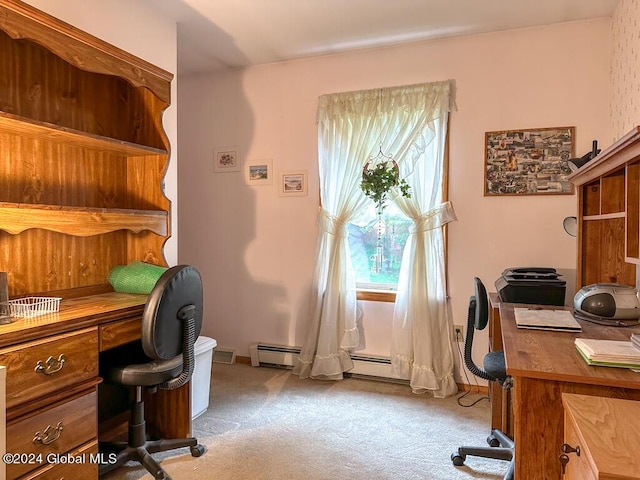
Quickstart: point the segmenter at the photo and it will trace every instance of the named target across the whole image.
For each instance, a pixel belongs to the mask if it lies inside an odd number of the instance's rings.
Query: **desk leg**
[[[558,457],[563,439],[563,411],[561,395],[561,386],[556,382],[520,377],[513,377],[514,383],[512,390],[514,417],[515,423],[514,428],[515,456],[516,460],[515,469],[515,478],[531,480],[561,480],[561,468]]]
[[[157,437],[166,438],[186,438],[191,436],[191,412],[190,383],[187,384],[177,389],[171,390],[163,390],[159,389],[156,393],[146,395],[145,400],[145,416],[149,431],[154,433]]]
[[[511,433],[508,430],[507,424],[505,421],[505,413],[507,409],[506,395],[502,386],[496,382],[490,382],[488,387],[491,406],[491,429],[499,429],[511,437]],[[489,352],[503,350],[499,309],[499,304],[491,295],[491,307],[489,311]]]
[[[499,429],[506,433],[505,426],[503,421],[504,413],[504,389],[497,381],[493,381],[489,383],[489,395],[491,406],[491,429]]]

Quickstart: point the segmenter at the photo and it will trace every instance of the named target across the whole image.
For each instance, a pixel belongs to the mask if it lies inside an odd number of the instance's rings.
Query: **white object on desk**
[[[611,366],[616,366],[630,368],[640,368],[640,350],[633,346],[632,341],[622,341],[602,339],[594,339],[576,338],[574,342],[576,347],[585,359],[590,365]]]
[[[554,310],[538,308],[526,308],[516,307],[514,310],[516,324],[518,328],[537,329],[563,331],[581,331],[581,327],[569,310]]]

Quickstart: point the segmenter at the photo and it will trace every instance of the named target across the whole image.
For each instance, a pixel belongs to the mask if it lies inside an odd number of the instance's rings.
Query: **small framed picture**
[[[238,147],[222,147],[215,150],[214,157],[214,171],[218,173],[223,172],[233,172],[240,171],[240,161]]]
[[[269,185],[273,183],[272,159],[265,159],[263,160],[253,160],[248,162],[245,166],[245,183],[250,186]]]
[[[279,181],[279,196],[307,196],[307,177],[308,175],[306,170],[297,170],[295,171],[290,171],[280,172]]]

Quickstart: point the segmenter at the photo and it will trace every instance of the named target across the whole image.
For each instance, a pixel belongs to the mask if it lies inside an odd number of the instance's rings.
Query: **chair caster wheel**
[[[500,441],[493,435],[489,435],[486,440],[490,447],[499,447],[500,445]]]
[[[204,454],[205,450],[204,446],[200,444],[198,444],[190,448],[190,452],[193,458],[194,457],[199,457]]]
[[[459,452],[455,452],[451,454],[451,460],[454,466],[463,466],[465,461],[466,457],[465,455],[461,455]]]

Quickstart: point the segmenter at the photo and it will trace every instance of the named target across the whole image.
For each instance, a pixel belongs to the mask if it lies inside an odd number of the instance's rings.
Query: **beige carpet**
[[[489,427],[490,409],[488,401],[483,400],[471,407],[459,406],[456,398],[438,399],[410,393],[409,386],[352,378],[337,382],[299,379],[288,371],[240,364],[213,364],[209,410],[194,421],[193,430],[208,451],[200,458],[192,458],[187,449],[154,455],[174,480],[246,480],[250,479],[281,480],[379,480],[440,479],[444,480],[501,479],[507,468],[506,462],[468,456],[464,467],[453,467],[449,456],[460,444],[485,446]],[[146,480],[153,478],[137,465],[130,464],[108,475],[104,479]],[[480,396],[473,395],[463,399],[467,405]]]

